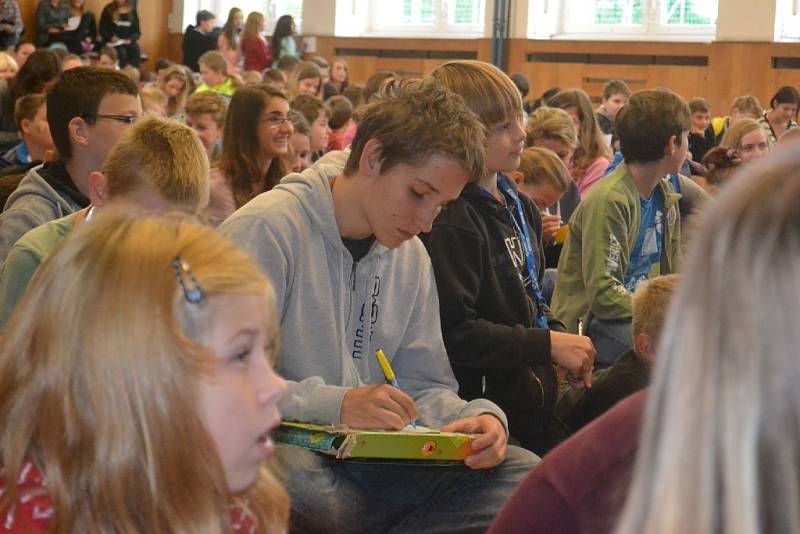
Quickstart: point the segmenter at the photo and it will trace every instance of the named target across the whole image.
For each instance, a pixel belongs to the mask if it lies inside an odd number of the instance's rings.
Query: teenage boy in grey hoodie
[[[377,429],[401,429],[412,421],[444,430],[480,434],[463,465],[436,466],[411,462],[344,462],[288,445],[279,445],[277,456],[287,474],[287,487],[292,499],[292,526],[300,531],[354,532],[425,531],[482,532],[538,458],[525,450],[506,445],[508,432],[505,415],[496,405],[484,399],[460,400],[442,339],[436,287],[430,260],[416,234],[428,231],[443,205],[457,198],[465,184],[484,174],[484,129],[460,98],[433,82],[407,82],[365,109],[349,155],[335,152],[301,174],[288,175],[278,186],[242,207],[220,226],[220,231],[251,253],[272,279],[281,316],[283,348],[278,367],[291,386],[280,408],[285,419]],[[375,355],[379,348],[389,357],[402,391],[387,385]]]
[[[91,172],[100,170],[109,151],[142,112],[136,84],[120,72],[99,68],[81,67],[63,72],[48,92],[47,101],[47,117],[54,145],[58,153],[58,160],[31,169],[8,199],[0,219],[0,263],[4,261],[12,245],[28,231],[42,224],[78,211],[88,206],[88,177]]]

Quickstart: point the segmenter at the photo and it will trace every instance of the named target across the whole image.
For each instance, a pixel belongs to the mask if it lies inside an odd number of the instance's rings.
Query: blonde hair
[[[223,129],[225,121],[228,107],[228,102],[226,98],[219,94],[211,91],[196,93],[192,95],[186,105],[185,112],[187,116],[192,115],[209,114],[218,126]]]
[[[634,338],[644,332],[655,342],[659,340],[669,304],[680,280],[680,276],[675,274],[657,276],[638,285],[632,297],[632,332]]]
[[[741,139],[746,135],[763,127],[755,120],[748,118],[742,118],[728,128],[719,146],[729,149],[738,150],[741,148]]]
[[[520,92],[508,76],[492,64],[475,60],[460,60],[448,62],[432,71],[431,77],[437,80],[450,90],[461,96],[469,107],[478,117],[485,126],[490,127],[510,119],[521,120],[522,114],[522,102]]]
[[[15,59],[9,54],[5,52],[0,52],[0,72],[6,71],[10,71],[16,74],[19,70],[19,67]]]
[[[101,169],[108,182],[109,192],[112,196],[122,195],[139,187],[142,182],[149,182],[165,200],[192,213],[198,213],[209,203],[209,164],[206,152],[195,132],[184,124],[153,117],[148,117],[137,122],[110,151]]]
[[[726,187],[703,214],[683,269],[692,275],[683,278],[670,309],[660,342],[632,482],[616,534],[664,534],[677,532],[743,534],[800,532],[800,434],[797,350],[800,340],[796,319],[800,312],[800,219],[800,152],[796,143],[740,170],[741,177]]]
[[[211,50],[202,54],[198,60],[198,64],[204,65],[211,70],[219,74],[225,74],[227,78],[227,62],[224,57],[223,54],[215,50]]]
[[[566,167],[559,157],[550,149],[538,147],[529,147],[522,152],[518,171],[522,173],[524,182],[533,185],[540,185],[549,184],[557,191],[562,192],[566,192],[569,187],[571,180],[569,173]]]
[[[250,257],[214,231],[184,218],[137,217],[114,212],[99,215],[89,224],[81,225],[56,253],[50,255],[37,272],[9,325],[8,335],[0,351],[0,455],[7,486],[0,500],[0,511],[6,514],[20,497],[17,482],[24,462],[31,459],[43,473],[54,511],[50,526],[52,532],[231,533],[229,504],[238,500],[255,520],[258,531],[285,530],[288,517],[288,496],[266,468],[254,486],[240,496],[231,497],[217,450],[198,412],[198,382],[213,372],[214,357],[181,326],[181,318],[191,313],[171,263],[178,256],[189,264],[197,282],[211,299],[218,294],[264,294],[275,302],[269,283]]]
[[[140,90],[139,95],[140,95],[142,107],[145,114],[152,114],[156,106],[166,107],[168,103],[168,99],[162,90],[155,86],[147,86]]]
[[[531,147],[536,139],[545,139],[559,141],[565,144],[569,148],[573,149],[577,146],[578,138],[577,130],[571,117],[563,109],[544,106],[535,110],[530,116],[526,125],[526,145]]]
[[[731,111],[735,110],[741,113],[751,113],[759,117],[763,114],[763,109],[756,97],[749,95],[745,95],[735,98],[731,107]]]
[[[179,65],[172,65],[165,70],[163,76],[157,86],[160,90],[164,91],[166,85],[170,80],[177,79],[183,83],[183,87],[176,97],[168,97],[168,114],[171,116],[176,116],[183,113],[188,95],[190,91],[190,80],[183,68]]]

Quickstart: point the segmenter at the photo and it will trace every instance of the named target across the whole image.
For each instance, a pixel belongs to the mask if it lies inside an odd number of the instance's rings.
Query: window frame
[[[451,13],[455,13],[455,0],[432,0],[435,14],[435,21],[429,24],[397,23],[393,24],[382,22],[382,18],[387,14],[384,10],[388,4],[395,6],[401,5],[400,0],[389,2],[385,0],[369,0],[368,7],[369,11],[364,36],[369,37],[408,37],[452,39],[456,38],[484,38],[486,34],[486,22],[487,10],[490,6],[488,0],[479,0],[479,11],[482,15],[478,23],[472,24],[451,23],[449,19]],[[415,0],[421,3],[423,0]]]
[[[614,40],[626,40],[710,42],[716,38],[716,22],[711,25],[668,25],[664,21],[667,0],[643,0],[643,23],[639,25],[607,25],[591,23],[569,23],[577,17],[571,15],[577,11],[585,12],[585,0],[530,0],[529,11],[528,38],[549,38],[557,40],[604,40],[613,36]],[[535,16],[544,16],[546,20],[534,20]]]

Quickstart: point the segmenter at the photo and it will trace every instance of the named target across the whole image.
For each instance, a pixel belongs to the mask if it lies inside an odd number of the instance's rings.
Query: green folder
[[[467,434],[443,432],[431,429],[419,429],[415,431],[383,431],[351,429],[344,425],[325,425],[284,421],[272,434],[276,441],[302,447],[343,459],[388,459],[434,461],[462,461],[471,451],[471,442],[476,436]]]

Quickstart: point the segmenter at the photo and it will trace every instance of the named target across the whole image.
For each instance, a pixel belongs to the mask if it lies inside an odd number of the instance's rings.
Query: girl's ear
[[[510,177],[518,184],[522,183],[524,179],[524,175],[519,171],[514,171],[510,173]]]

